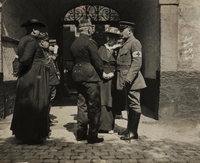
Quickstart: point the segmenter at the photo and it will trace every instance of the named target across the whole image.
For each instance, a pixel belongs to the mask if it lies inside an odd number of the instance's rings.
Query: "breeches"
[[[128,104],[127,102],[128,106],[128,109],[132,110],[138,113],[141,113],[140,97],[140,90],[129,90],[128,93],[128,100],[127,98],[128,102],[127,100]]]
[[[77,84],[77,88],[78,96],[77,101],[78,111],[77,116],[78,130],[82,132],[84,135],[84,133],[87,134],[88,130],[88,123],[89,125],[89,131],[88,135],[91,137],[95,137],[97,136],[100,124],[101,103],[100,90],[100,85],[98,82],[94,83],[93,83],[82,82]]]

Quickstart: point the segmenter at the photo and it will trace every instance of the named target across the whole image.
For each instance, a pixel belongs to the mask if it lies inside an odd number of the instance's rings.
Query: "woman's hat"
[[[116,27],[110,27],[106,29],[105,32],[106,34],[110,34],[119,35],[119,37],[121,33],[120,32],[118,28]]]
[[[42,23],[36,19],[31,19],[21,25],[21,27],[25,27],[29,26],[34,25],[42,27],[45,27],[45,24]]]

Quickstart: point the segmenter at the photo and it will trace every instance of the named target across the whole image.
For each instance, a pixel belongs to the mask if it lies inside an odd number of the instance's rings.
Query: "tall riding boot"
[[[138,139],[138,134],[137,130],[138,132],[138,127],[141,115],[142,114],[134,111],[133,112],[133,116],[134,114],[133,118],[131,132],[133,135],[133,139]]]
[[[129,134],[131,123],[131,117],[130,112],[127,112],[128,115],[127,126],[126,130],[119,132],[118,131],[118,135],[125,135]]]
[[[138,134],[137,132],[140,118],[141,114],[142,113],[138,113],[132,110],[129,112],[131,118],[130,119],[130,130],[128,131],[131,131],[127,134],[119,138],[122,140],[125,140],[138,139]]]

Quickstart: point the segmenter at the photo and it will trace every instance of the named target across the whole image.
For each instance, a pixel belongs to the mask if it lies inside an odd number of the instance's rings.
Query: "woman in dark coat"
[[[35,19],[32,19],[21,25],[21,27],[26,27],[27,33],[19,42],[18,49],[17,53],[19,62],[19,69],[17,83],[15,104],[13,117],[11,125],[11,129],[16,138],[24,143],[31,144],[36,144],[41,143],[48,137],[50,132],[49,119],[49,112],[48,108],[49,104],[49,67],[47,66],[44,54],[36,39],[39,35],[41,27],[45,27],[45,25]]]
[[[100,131],[98,132],[109,133],[113,133],[114,126],[114,122],[115,116],[114,118],[113,101],[113,96],[114,80],[116,65],[115,56],[116,58],[116,52],[115,48],[118,46],[116,44],[118,39],[120,35],[120,31],[115,27],[109,27],[105,32],[107,36],[107,43],[100,47],[99,49],[99,53],[103,61],[104,65],[104,69],[103,78],[101,84],[101,114],[100,123],[101,121],[100,127]]]

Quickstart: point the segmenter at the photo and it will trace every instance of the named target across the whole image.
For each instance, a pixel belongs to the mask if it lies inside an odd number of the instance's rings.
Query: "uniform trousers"
[[[77,90],[78,94],[77,101],[78,110],[77,117],[77,129],[78,127],[77,133],[81,133],[81,135],[87,135],[88,132],[88,139],[94,139],[97,137],[100,124],[101,104],[100,87],[100,83],[98,82],[78,82],[77,85]]]
[[[127,105],[128,103],[128,111],[131,110],[137,113],[141,113],[140,97],[140,92],[142,91],[138,90],[130,90],[127,92],[128,96],[127,103],[128,101]]]

